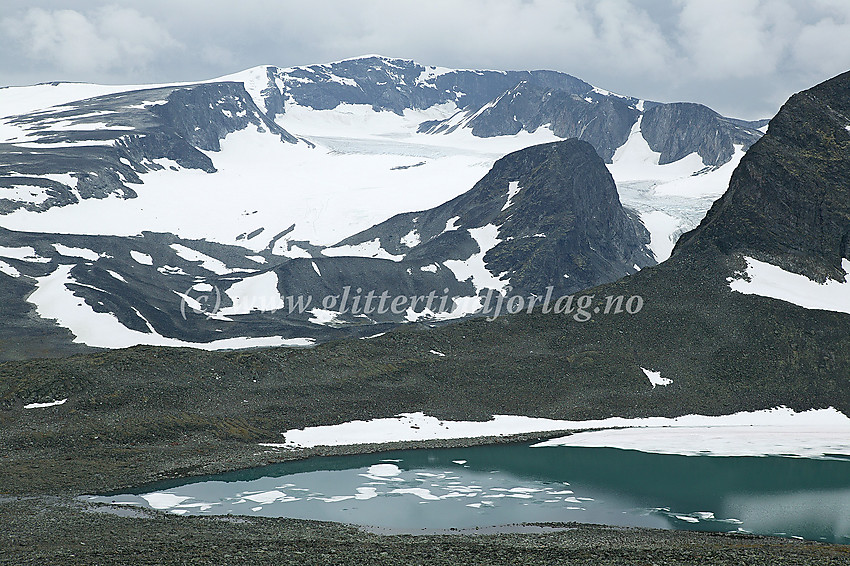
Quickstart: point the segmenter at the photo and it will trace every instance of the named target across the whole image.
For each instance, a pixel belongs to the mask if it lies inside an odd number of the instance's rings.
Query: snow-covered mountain
[[[653,262],[634,245],[641,238],[620,219],[620,236],[632,230],[625,248],[590,271],[574,270],[539,258],[564,255],[557,244],[542,243],[558,227],[540,221],[522,203],[532,171],[514,171],[492,188],[493,215],[469,221],[471,195],[501,156],[530,146],[574,137],[588,143],[608,165],[623,205],[634,211],[649,231],[649,248],[658,262],[668,257],[678,234],[696,225],[725,187],[744,150],[759,137],[762,124],[732,120],[696,104],[661,104],[613,94],[557,72],[449,70],[375,55],[328,64],[289,68],[263,66],[203,83],[125,87],[58,83],[0,90],[0,285],[4,299],[3,357],[15,357],[32,331],[52,344],[54,318],[80,343],[98,346],[205,343],[210,348],[270,344],[303,344],[340,335],[340,325],[364,335],[380,332],[386,319],[337,320],[326,312],[312,312],[298,320],[286,320],[283,295],[328,292],[339,286],[370,288],[386,280],[378,275],[416,258],[418,274],[433,281],[415,283],[410,264],[391,278],[408,281],[398,289],[417,293],[423,285],[471,298],[509,283],[534,293],[548,280],[567,291],[617,278]],[[197,301],[215,299],[216,317],[192,316],[192,308],[210,315]],[[432,313],[414,309],[397,320],[426,320]],[[450,227],[466,240],[447,247],[442,244]],[[605,237],[597,230],[588,246],[600,245]],[[503,214],[514,196],[513,209],[527,214]]]

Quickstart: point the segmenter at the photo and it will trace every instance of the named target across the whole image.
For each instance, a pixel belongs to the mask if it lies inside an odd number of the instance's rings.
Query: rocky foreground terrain
[[[282,430],[420,411],[443,419],[484,420],[497,413],[567,419],[718,414],[783,406],[801,410],[831,406],[850,415],[850,334],[845,313],[802,308],[789,302],[731,291],[729,280],[743,278],[749,256],[822,280],[843,277],[843,260],[850,259],[846,179],[850,178],[849,73],[792,97],[736,170],[729,193],[714,206],[700,227],[681,239],[670,260],[621,280],[585,291],[597,298],[641,295],[645,305],[638,313],[596,314],[589,321],[539,312],[435,326],[409,325],[370,340],[339,340],[308,349],[273,349],[227,352],[140,347],[60,358],[0,363],[0,563],[7,564],[637,564],[850,564],[850,547],[772,538],[565,525],[547,532],[405,536],[377,535],[345,526],[280,519],[182,517],[79,503],[75,496],[118,489],[170,477],[187,477],[321,454],[317,451],[265,451],[258,443],[279,441]],[[650,368],[673,380],[665,388],[651,388],[640,368]],[[37,410],[23,409],[26,404],[63,399],[68,402]],[[792,205],[770,208],[770,194]],[[380,450],[389,446],[354,446],[349,451]]]
[[[86,564],[239,564],[262,565],[304,564],[328,565],[455,564],[497,565],[563,564],[597,566],[620,565],[775,565],[784,564],[821,566],[850,564],[849,547],[789,540],[735,535],[722,535],[675,531],[659,531],[572,524],[527,527],[528,531],[543,531],[537,534],[501,533],[497,534],[381,535],[333,524],[281,519],[185,517],[105,507],[89,507],[61,498],[0,498],[0,519],[3,523],[1,564]]]

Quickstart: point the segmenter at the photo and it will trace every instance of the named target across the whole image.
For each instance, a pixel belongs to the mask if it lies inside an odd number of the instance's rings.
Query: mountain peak
[[[336,63],[341,63],[354,61],[378,59],[386,62],[399,61],[409,63],[418,64],[412,59],[407,59],[383,55],[381,54],[374,53],[370,54],[366,54],[340,59],[326,64],[328,65],[332,65]]]
[[[728,191],[715,202],[698,228],[680,238],[674,253],[713,246],[726,253],[739,252],[760,256],[774,264],[818,278],[843,276],[841,259],[850,259],[850,130],[850,105],[847,95],[850,90],[850,71],[791,97],[771,121],[767,134],[751,147],[732,176]]]
[[[497,286],[496,279],[509,282],[515,292],[544,294],[549,285],[558,291],[571,292],[612,281],[655,263],[647,249],[648,234],[638,220],[622,206],[613,179],[593,146],[577,138],[532,146],[513,152],[497,160],[489,172],[467,192],[433,209],[398,215],[385,222],[344,240],[325,253],[339,255],[338,250],[352,250],[371,242],[379,244],[388,256],[429,263],[436,261],[456,271],[458,281],[464,280],[469,266],[473,261],[490,274],[484,278]],[[475,292],[483,288],[474,277]],[[486,242],[480,235],[486,232],[491,236]]]

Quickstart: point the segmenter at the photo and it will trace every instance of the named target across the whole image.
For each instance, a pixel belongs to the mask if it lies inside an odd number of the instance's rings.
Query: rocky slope
[[[729,161],[733,154],[735,145],[740,145],[747,149],[761,137],[760,132],[754,131],[755,127],[764,125],[760,122],[746,122],[723,117],[709,108],[699,104],[689,103],[649,104],[642,118],[641,130],[651,149],[660,153],[659,164],[673,163],[693,153],[698,153],[706,166],[715,167]]]
[[[280,258],[267,249],[256,254],[234,246],[180,239],[168,234],[146,233],[139,237],[39,235],[3,230],[5,264],[2,342],[6,357],[23,357],[43,352],[32,350],[31,332],[42,332],[40,348],[46,347],[52,332],[59,352],[68,351],[59,329],[33,320],[30,307],[22,301],[34,279],[38,293],[30,298],[43,318],[55,318],[69,326],[76,310],[91,308],[86,333],[77,339],[89,344],[99,327],[110,333],[113,347],[138,341],[179,345],[275,335],[284,340],[324,340],[350,335],[360,336],[385,331],[383,324],[462,317],[480,310],[493,290],[515,294],[545,294],[549,285],[562,294],[617,279],[655,262],[646,248],[648,237],[640,222],[622,208],[611,176],[590,145],[574,139],[520,150],[499,160],[491,171],[468,192],[432,210],[401,215],[317,253],[315,258]],[[447,297],[407,304],[398,309],[350,308],[322,303],[326,296],[340,296],[348,286],[351,295],[386,293],[388,297]],[[214,298],[214,306],[194,304],[201,296]],[[54,306],[64,304],[59,310],[43,303],[48,292]],[[306,301],[301,309],[290,308],[300,300]]]
[[[725,254],[746,253],[820,280],[826,277],[843,279],[842,259],[850,259],[850,124],[850,73],[845,73],[815,87],[792,96],[769,126],[768,135],[753,146],[743,159],[733,178],[728,191],[713,205],[698,229],[684,236],[678,243],[675,253],[699,253],[712,246]]]
[[[573,139],[533,147],[510,154],[496,162],[492,170],[468,192],[434,209],[400,215],[343,241],[327,251],[331,252],[338,246],[357,246],[376,239],[387,254],[399,254],[437,268],[437,273],[449,266],[461,281],[474,260],[482,261],[486,275],[472,274],[475,294],[483,289],[487,274],[504,282],[496,285],[500,287],[510,284],[512,293],[544,295],[550,285],[559,293],[575,292],[605,281],[612,281],[655,263],[647,248],[648,234],[642,224],[621,205],[613,180],[599,157],[588,143]],[[460,266],[450,260],[466,262]]]
[[[622,203],[602,162],[615,160],[610,170],[626,180],[630,204],[651,232],[648,243],[656,261],[666,258],[678,234],[697,223],[745,148],[761,134],[754,124],[725,118],[700,105],[651,103],[601,90],[569,75],[548,71],[470,71],[423,66],[411,61],[372,56],[323,65],[290,68],[260,67],[207,83],[125,89],[93,85],[40,85],[0,93],[20,113],[0,119],[0,310],[0,360],[136,344],[195,345],[206,348],[296,344],[384,332],[386,324],[440,319],[421,305],[387,314],[336,316],[320,300],[346,289],[405,296],[444,295],[463,299],[453,318],[472,313],[489,290],[541,295],[548,287],[563,294],[622,277],[654,262],[645,249],[648,235]],[[483,176],[500,157],[539,142],[574,137],[590,145],[564,142],[566,151],[527,153]],[[314,297],[317,301],[291,318],[287,297]],[[663,164],[678,163],[673,179]]]
[[[69,493],[116,488],[157,478],[191,475],[258,464],[275,457],[258,452],[256,442],[279,440],[281,430],[419,411],[449,419],[486,419],[496,413],[577,419],[622,416],[721,414],[786,405],[799,410],[831,406],[850,414],[850,314],[801,307],[785,301],[732,291],[730,284],[749,253],[830,275],[847,255],[842,238],[850,224],[843,214],[847,186],[823,184],[826,169],[840,179],[847,174],[847,122],[842,109],[850,85],[847,73],[790,99],[734,176],[729,192],[700,227],[685,236],[670,260],[616,282],[588,290],[596,305],[605,305],[605,296],[641,296],[645,306],[638,312],[598,313],[582,324],[571,313],[534,313],[464,321],[436,328],[409,325],[370,340],[342,340],[307,349],[270,349],[227,353],[141,347],[65,358],[0,363],[0,446],[3,450],[2,485],[12,493]],[[49,503],[28,499],[19,501],[0,500],[0,511],[26,556],[55,557],[90,545],[73,533],[100,532],[124,551],[145,552],[177,540],[180,549],[209,530],[208,519],[175,517],[138,520],[85,516],[64,501]],[[561,559],[624,563],[664,559],[687,563],[775,562],[781,558],[812,564],[846,563],[843,549],[824,545],[762,547],[750,537],[718,550],[701,538],[696,550],[679,553],[667,541],[636,557],[623,552],[621,530],[612,549],[575,555],[559,551],[560,535],[522,540],[523,553],[499,546],[513,562]],[[312,525],[251,519],[247,535],[238,523],[222,523],[218,537],[252,537],[262,550],[283,531],[293,549],[320,548],[322,561],[351,548],[350,540],[418,560],[451,561],[482,539],[380,539],[321,528],[323,544],[316,548]],[[767,190],[761,179],[783,181],[775,190],[803,208],[778,207],[778,216],[752,205]],[[56,538],[44,530],[44,516],[81,526]],[[642,368],[658,371],[673,383],[651,388]],[[151,547],[125,535],[137,528],[157,538]],[[68,399],[64,404],[28,412],[23,404]],[[765,235],[760,231],[784,220],[788,224]],[[423,557],[419,540],[429,548]]]
[[[297,139],[268,118],[257,107],[242,85],[237,83],[211,83],[182,87],[153,88],[99,96],[15,117],[5,123],[18,134],[0,145],[0,215],[20,208],[36,212],[77,203],[83,199],[102,199],[112,195],[122,198],[135,198],[137,193],[129,185],[143,184],[139,175],[167,167],[193,169],[213,173],[217,170],[204,151],[219,151],[221,138],[250,125],[279,137],[283,142],[296,143]],[[1,191],[31,186],[30,195]]]

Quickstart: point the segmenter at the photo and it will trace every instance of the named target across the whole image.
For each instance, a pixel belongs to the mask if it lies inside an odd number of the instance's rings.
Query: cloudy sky
[[[17,85],[60,80],[135,84],[212,78],[261,64],[288,66],[327,62],[358,55],[376,53],[454,68],[551,69],[567,72],[608,90],[658,101],[700,101],[727,115],[751,119],[771,116],[789,95],[850,68],[850,0],[431,0],[426,2],[402,0],[343,1],[193,0],[98,1],[4,0],[0,24],[0,85]]]

